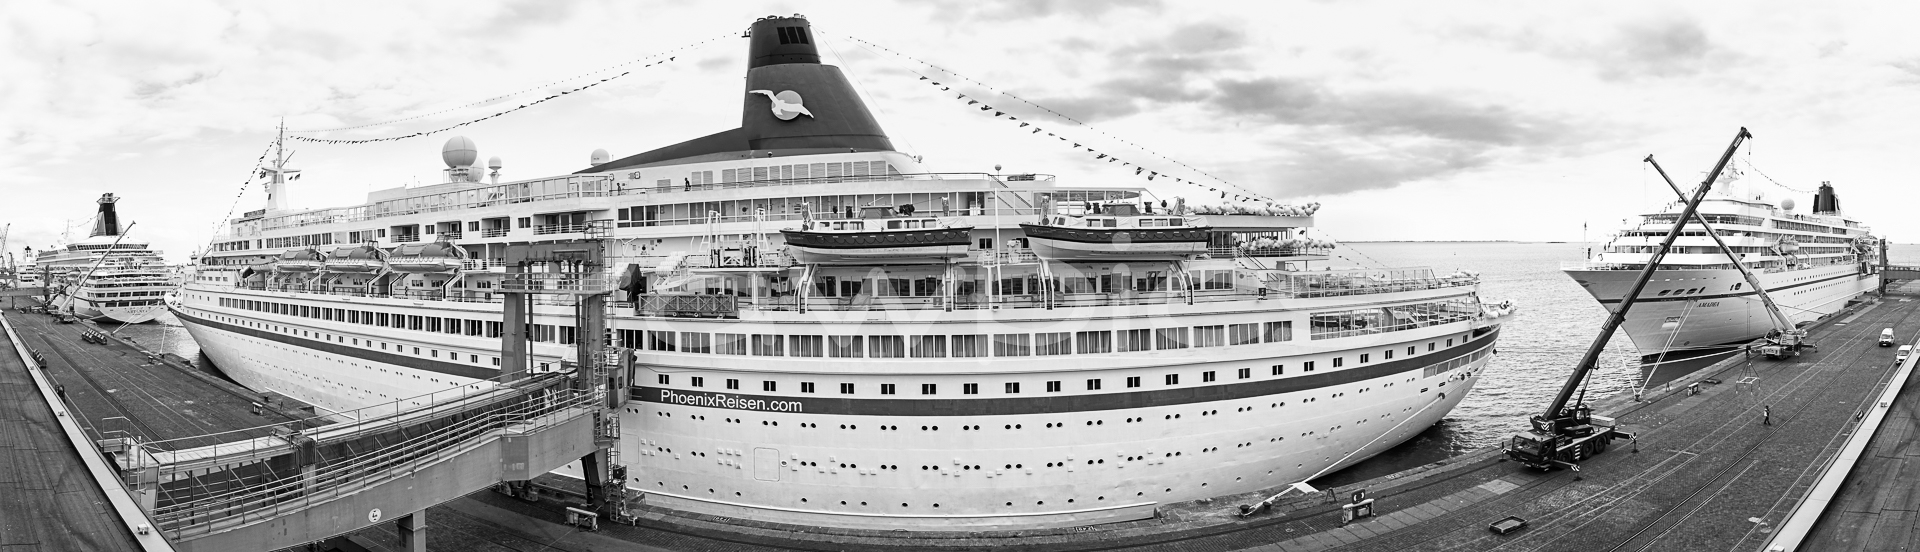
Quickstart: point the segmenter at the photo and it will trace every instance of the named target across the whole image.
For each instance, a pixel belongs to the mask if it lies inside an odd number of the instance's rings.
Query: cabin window
[[[828,356],[840,358],[861,358],[863,351],[863,336],[828,336]]]
[[[815,384],[812,382],[801,382],[801,393],[815,393]]]
[[[791,356],[800,357],[822,357],[824,352],[824,337],[815,335],[797,335],[788,337],[789,352]]]
[[[1020,384],[1017,382],[1008,382],[1004,384],[1004,392],[1007,394],[1018,394],[1020,391]]]
[[[690,378],[690,383],[692,387],[704,387],[704,377],[694,376]]]
[[[921,394],[926,395],[937,395],[937,384],[927,383],[929,384],[921,384]]]
[[[1038,333],[1034,335],[1035,354],[1041,356],[1066,355],[1072,353],[1072,344],[1071,333],[1065,332],[1055,333]]]
[[[1163,328],[1155,330],[1155,348],[1160,350],[1175,349],[1183,349],[1188,347],[1190,342],[1187,327],[1179,327],[1177,328]]]
[[[1250,368],[1239,368],[1237,374],[1239,379],[1249,379],[1251,371]]]
[[[1107,331],[1084,331],[1075,333],[1076,353],[1081,354],[1095,354],[1112,352],[1112,333]]]
[[[855,394],[855,384],[851,383],[839,383],[839,389],[841,394]]]
[[[1166,374],[1164,377],[1166,385],[1178,385],[1179,381],[1179,374]]]
[[[1135,329],[1131,330],[1117,330],[1118,352],[1147,351],[1152,350],[1152,329]]]
[[[965,383],[963,386],[963,394],[968,395],[975,395],[979,393],[979,387],[977,383]]]
[[[910,356],[914,358],[946,358],[946,336],[932,335],[929,336],[912,336],[909,349]]]
[[[905,344],[903,336],[867,336],[869,358],[900,358],[905,356]]]
[[[1087,390],[1093,391],[1097,391],[1101,389],[1103,380],[1096,378],[1086,380],[1086,384]],[[1050,390],[1057,390],[1051,388],[1050,386]],[[1056,381],[1051,383],[1057,383]]]
[[[1217,326],[1201,326],[1193,328],[1193,347],[1216,347],[1225,345],[1225,326],[1215,325]]]
[[[783,356],[783,340],[781,335],[754,334],[751,339],[751,345],[754,356]]]
[[[1031,334],[993,334],[994,356],[999,357],[1030,356],[1032,352],[1032,345]]]
[[[956,358],[975,358],[988,356],[988,342],[986,334],[973,334],[969,335],[951,335],[952,356]]]
[[[1141,386],[1141,377],[1137,376],[1131,376],[1126,378],[1126,384],[1128,388],[1137,388]]]
[[[1292,340],[1292,328],[1291,321],[1280,321],[1278,322],[1268,322],[1264,323],[1264,341],[1270,343],[1288,341]]]
[[[1315,371],[1316,367],[1316,361],[1305,361],[1303,364],[1303,371],[1310,372]]]
[[[730,378],[726,380],[726,389],[733,390],[739,390],[739,379]]]

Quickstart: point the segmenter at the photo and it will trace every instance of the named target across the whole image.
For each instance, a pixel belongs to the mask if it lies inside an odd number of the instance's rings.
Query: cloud
[[[1128,8],[1157,12],[1164,8],[1161,0],[927,0],[921,3],[934,7],[940,14],[958,19],[974,19],[994,21],[1003,21],[1044,18],[1058,16],[1081,18],[1099,17],[1116,10]]]
[[[1314,141],[1286,140],[1269,142],[1269,148],[1274,154],[1267,160],[1235,168],[1230,172],[1238,176],[1229,180],[1243,187],[1274,197],[1322,197],[1373,189],[1391,188],[1418,181],[1442,179],[1488,165],[1501,157],[1497,151],[1472,144],[1425,140],[1396,140],[1389,142],[1389,147],[1360,147],[1356,145],[1331,145]]]

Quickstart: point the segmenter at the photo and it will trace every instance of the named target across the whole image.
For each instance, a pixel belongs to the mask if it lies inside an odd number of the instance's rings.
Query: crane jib
[[[1598,357],[1617,328],[1624,322],[1629,311],[1642,290],[1648,282],[1687,222],[1695,216],[1698,206],[1744,140],[1752,138],[1747,129],[1742,127],[1708,175],[1695,190],[1672,227],[1652,254],[1619,305],[1603,324],[1599,333],[1543,415],[1535,420],[1551,420],[1560,416],[1575,392],[1597,363]]]

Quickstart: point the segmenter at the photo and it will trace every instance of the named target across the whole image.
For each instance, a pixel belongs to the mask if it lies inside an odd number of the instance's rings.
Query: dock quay
[[[1770,550],[1785,521],[1822,481],[1841,477],[1847,481],[1800,546],[1781,550],[1901,550],[1916,542],[1912,505],[1918,483],[1899,480],[1914,454],[1915,391],[1889,379],[1901,372],[1892,348],[1875,346],[1880,330],[1891,327],[1905,344],[1920,338],[1920,284],[1910,283],[1892,288],[1884,299],[1849,308],[1809,328],[1819,350],[1783,360],[1736,356],[1648,390],[1637,401],[1631,392],[1591,402],[1597,412],[1619,417],[1640,436],[1586,461],[1580,471],[1535,471],[1516,464],[1495,447],[1321,493],[1289,495],[1268,512],[1240,518],[1236,507],[1266,498],[1260,493],[1164,506],[1152,520],[1040,531],[899,533],[824,529],[675,513],[644,507],[634,526],[608,525],[593,533],[577,533],[560,523],[565,507],[585,495],[579,481],[547,474],[535,480],[543,499],[532,503],[484,492],[433,508],[438,516],[485,529],[445,536],[456,549],[491,550],[537,542],[554,550],[1120,550],[1396,551],[1401,550]],[[1891,383],[1900,395],[1880,428],[1864,427],[1873,442],[1856,466],[1839,461],[1846,443],[1867,421]],[[1374,500],[1375,515],[1343,524],[1341,512],[1358,489]],[[1524,530],[1494,534],[1488,525],[1510,516],[1528,521]],[[355,533],[356,538],[378,541],[393,538],[384,527]]]
[[[1259,493],[1163,506],[1153,520],[1050,530],[913,533],[821,529],[669,512],[640,504],[634,525],[603,524],[598,532],[581,532],[559,522],[586,494],[579,480],[533,474],[535,494],[518,498],[482,490],[499,477],[499,455],[494,442],[433,450],[430,456],[384,459],[373,471],[341,473],[334,482],[378,493],[383,481],[434,489],[434,497],[393,509],[445,520],[433,548],[487,550],[540,542],[557,550],[775,550],[896,550],[900,549],[1149,550],[1765,550],[1822,481],[1844,478],[1818,523],[1802,529],[1800,550],[1896,550],[1913,542],[1910,505],[1914,485],[1901,482],[1916,417],[1909,396],[1880,407],[1895,374],[1911,374],[1893,361],[1893,349],[1874,346],[1881,328],[1893,328],[1905,343],[1920,338],[1920,284],[1894,288],[1885,299],[1843,311],[1811,328],[1819,350],[1786,360],[1734,357],[1636,397],[1626,394],[1595,401],[1596,411],[1620,417],[1640,438],[1584,462],[1581,471],[1525,469],[1492,448],[1326,492],[1288,495],[1268,511],[1241,518],[1237,507],[1266,497]],[[302,405],[276,399],[256,410],[258,396],[176,362],[159,362],[125,341],[83,341],[91,326],[9,311],[6,316],[19,349],[39,352],[57,405],[28,397],[8,402],[10,453],[17,459],[1,481],[18,490],[9,500],[50,507],[8,508],[3,542],[38,549],[140,549],[132,525],[110,511],[101,497],[141,495],[126,485],[127,461],[107,480],[87,476],[81,449],[52,438],[55,408],[68,411],[96,447],[122,438],[171,444],[166,450],[210,450],[284,438],[290,423],[318,442],[340,442],[327,432],[354,431],[307,414]],[[423,526],[369,522],[307,530],[317,540],[392,542],[396,538],[425,547],[425,540],[407,534]],[[11,396],[29,392],[27,361],[19,353],[0,354]],[[1359,489],[1373,499],[1374,516],[1342,523],[1343,507]],[[291,492],[282,483],[243,483],[178,499],[187,502],[266,485],[268,494]],[[555,433],[589,435],[576,412],[551,412]],[[594,445],[577,440],[554,446],[547,463],[568,462]],[[1857,463],[1837,462],[1855,432],[1872,436]],[[1487,525],[1509,516],[1525,519],[1528,527],[1508,534],[1491,533]],[[253,508],[300,520],[281,503],[254,503]],[[370,495],[345,493],[344,509],[365,509]],[[461,457],[476,463],[433,474],[434,466],[457,466]],[[255,444],[270,459],[292,453]],[[405,477],[381,479],[398,465],[407,465]]]
[[[52,317],[11,310],[4,312],[9,343],[0,365],[6,370],[8,430],[0,431],[9,455],[0,480],[9,490],[0,543],[36,550],[271,550],[305,545],[368,526],[396,525],[403,549],[425,550],[425,508],[503,483],[527,480],[604,449],[600,412],[609,395],[556,373],[482,381],[359,411],[322,413],[275,395],[263,395],[199,371],[176,358],[151,353],[85,323],[63,324]]]

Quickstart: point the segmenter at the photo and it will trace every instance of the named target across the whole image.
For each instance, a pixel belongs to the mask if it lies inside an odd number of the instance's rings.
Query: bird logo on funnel
[[[790,90],[780,92],[776,94],[767,90],[751,90],[747,93],[755,93],[767,96],[771,102],[772,113],[781,120],[794,120],[799,114],[804,114],[811,118],[815,116],[803,106],[803,101],[799,94]]]

